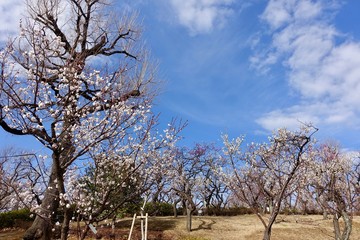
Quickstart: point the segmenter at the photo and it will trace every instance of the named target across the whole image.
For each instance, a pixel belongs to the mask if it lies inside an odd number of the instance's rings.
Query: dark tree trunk
[[[81,232],[81,236],[80,239],[83,240],[84,240],[87,235],[88,232],[90,228],[89,229],[89,225],[86,225],[86,226],[82,233]]]
[[[183,199],[182,202],[182,215],[185,216],[187,215],[187,206],[185,201]]]
[[[265,229],[263,237],[263,240],[270,240],[271,236],[272,228],[272,226],[274,222],[276,217],[275,217],[273,221],[272,222],[272,218],[270,219],[268,224]]]
[[[270,240],[272,228],[273,224],[274,224],[277,217],[280,211],[281,202],[282,198],[278,198],[275,204],[275,207],[273,203],[271,203],[271,207],[272,209],[270,214],[271,214],[270,218],[269,219],[268,224],[266,225],[263,237],[263,240]],[[283,190],[282,194],[284,192]]]
[[[69,232],[70,227],[69,226],[71,218],[72,212],[68,209],[65,207],[64,214],[64,218],[61,230],[61,240],[66,240]]]
[[[66,165],[72,158],[75,152],[75,148],[72,143],[72,138],[70,134],[66,135],[58,144],[60,145],[61,152],[56,149],[53,149],[52,159],[53,161],[47,190],[45,191],[44,198],[40,207],[40,211],[37,215],[32,225],[25,233],[24,240],[37,239],[46,240],[54,238],[61,238],[61,240],[66,240],[69,232],[70,214],[70,210],[66,208],[66,203],[63,212],[64,218],[61,225],[56,230],[58,231],[52,231],[55,225],[56,214],[58,214],[60,198],[59,199],[60,193],[65,194],[64,178],[64,174],[66,171]],[[72,126],[72,116],[65,116],[65,120],[64,127],[65,131]]]
[[[51,227],[52,225],[49,219],[38,217],[40,216],[37,216],[34,221],[32,225],[25,233],[23,239],[26,240],[36,240],[34,239],[44,240],[51,239]]]
[[[32,240],[36,239],[43,240],[47,240],[52,239],[52,230],[54,223],[55,215],[59,206],[59,197],[58,199],[59,194],[57,182],[56,180],[59,173],[58,169],[57,164],[53,164],[51,171],[51,173],[47,190],[45,192],[44,197],[40,206],[36,211],[36,216],[34,221],[29,229],[25,233],[23,239],[26,240]]]
[[[186,228],[189,233],[192,229],[192,210],[188,208],[186,209],[187,215]]]
[[[178,215],[177,212],[177,208],[176,207],[179,202],[181,202],[181,199],[177,199],[179,200],[175,200],[173,203],[173,207],[174,215],[175,219]]]
[[[264,233],[263,240],[270,240],[271,234],[271,228],[266,228]]]
[[[177,218],[178,214],[177,216],[177,211],[176,204],[178,203],[173,203],[173,206],[174,218]]]

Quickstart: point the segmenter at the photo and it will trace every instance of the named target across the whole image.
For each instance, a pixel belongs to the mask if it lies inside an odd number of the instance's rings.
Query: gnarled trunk
[[[335,233],[335,239],[338,240],[349,240],[352,229],[352,221],[348,214],[344,211],[343,212],[342,210],[341,215],[337,214],[334,214],[333,218],[333,222]],[[342,217],[344,221],[344,228],[341,235],[341,230],[339,222],[339,219]]]
[[[47,240],[52,239],[53,235],[52,229],[55,223],[54,221],[57,210],[59,206],[59,193],[57,181],[56,181],[60,171],[56,164],[53,164],[51,171],[51,173],[47,190],[45,192],[44,197],[40,206],[40,207],[35,210],[36,214],[35,220],[32,225],[25,233],[23,239],[26,240],[32,240],[36,239],[43,240]]]
[[[192,215],[196,209],[196,205],[194,203],[191,198],[186,201],[186,220],[187,218],[186,224],[186,228],[189,233],[192,229]]]

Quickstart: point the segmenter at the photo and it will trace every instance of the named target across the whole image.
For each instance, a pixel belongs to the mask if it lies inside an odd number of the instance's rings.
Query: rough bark
[[[264,233],[263,240],[270,240],[271,234],[271,229],[272,231],[271,225],[269,228],[269,226],[265,229]]]
[[[342,216],[344,220],[345,224],[345,228],[344,228],[342,236],[342,240],[349,240],[350,238],[351,233],[352,229],[352,220],[350,216],[344,211],[342,211]]]
[[[349,240],[350,238],[351,233],[352,229],[352,221],[348,214],[344,211],[343,212],[342,210],[341,215],[337,214],[334,214],[333,218],[333,222],[335,235],[335,240]],[[342,232],[341,230],[341,226],[340,228],[339,219],[342,218],[343,218],[344,222],[344,228]]]
[[[192,210],[188,208],[186,209],[187,215],[186,228],[189,233],[192,229]]]
[[[61,230],[61,240],[66,240],[69,232],[70,227],[69,224],[70,226],[71,215],[71,211],[69,209],[65,209],[64,212],[64,218]]]
[[[339,219],[340,217],[336,214],[334,214],[333,218],[333,222],[335,234],[335,239],[337,240],[341,240],[340,228]]]
[[[44,240],[52,239],[52,226],[54,225],[55,215],[59,205],[59,193],[56,182],[57,177],[59,173],[59,168],[58,170],[57,164],[53,164],[51,171],[51,174],[49,180],[49,184],[41,204],[39,208],[35,210],[37,214],[34,221],[32,225],[25,233],[23,237],[24,240],[31,240],[35,239]]]

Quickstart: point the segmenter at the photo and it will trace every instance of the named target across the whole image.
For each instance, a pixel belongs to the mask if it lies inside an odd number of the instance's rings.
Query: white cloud
[[[317,17],[321,14],[322,6],[320,2],[316,2],[309,0],[270,0],[264,12],[261,17],[264,20],[270,25],[273,30],[283,27],[283,26],[292,22],[301,20],[302,21],[311,20]]]
[[[262,54],[266,67],[271,67],[270,65],[281,60],[287,72],[289,84],[295,92],[299,93],[302,100],[300,104],[284,109],[278,109],[266,114],[256,121],[263,127],[269,130],[287,125],[293,125],[297,120],[314,122],[321,125],[342,124],[357,124],[360,120],[360,116],[358,108],[360,104],[360,43],[348,39],[330,24],[330,18],[326,18],[326,7],[322,1],[298,0],[270,0],[261,18],[270,26],[272,39],[271,47]],[[261,56],[254,56],[255,61],[261,61]],[[278,12],[280,16],[274,17]],[[268,61],[271,56],[272,61]]]
[[[1,0],[0,3],[0,42],[2,42],[7,41],[9,37],[17,34],[19,29],[19,23],[21,16],[23,13],[25,8],[22,0]]]
[[[211,32],[214,28],[223,26],[222,25],[226,22],[226,18],[232,13],[231,5],[234,0],[171,0],[171,4],[176,13],[179,23],[184,26],[189,30],[191,34],[195,35],[201,33],[206,33]]]
[[[320,120],[314,113],[318,111],[322,111],[323,106],[319,105],[307,106],[300,105],[296,105],[287,109],[277,110],[268,113],[264,116],[256,120],[256,122],[266,129],[271,131],[272,130],[284,127],[294,130],[299,128],[303,123],[311,123],[317,125]]]
[[[287,1],[285,0],[275,0],[269,2],[263,14],[262,15],[262,19],[263,19],[268,22],[270,26],[274,29],[276,29],[282,26],[286,23],[290,21],[291,17],[289,10],[290,6],[294,6],[294,0]]]
[[[318,127],[323,126],[339,125],[340,124],[346,126],[351,126],[355,124],[359,124],[353,121],[349,121],[349,119],[354,119],[355,117],[353,109],[338,103],[314,102],[303,102],[305,103],[298,104],[285,109],[279,109],[272,111],[268,113],[256,120],[257,123],[261,125],[265,129],[271,131],[280,128],[285,127],[293,130],[298,129],[301,124],[305,123],[309,123],[313,124]]]

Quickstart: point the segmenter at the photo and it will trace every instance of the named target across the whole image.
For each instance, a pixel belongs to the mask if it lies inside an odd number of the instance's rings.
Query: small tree
[[[79,178],[72,190],[71,199],[65,198],[62,205],[68,204],[74,205],[77,211],[77,215],[87,222],[85,228],[81,233],[81,239],[84,239],[89,229],[89,224],[96,223],[108,219],[115,221],[118,213],[129,204],[140,206],[142,196],[152,187],[158,176],[163,170],[164,160],[172,158],[173,149],[178,138],[174,137],[182,130],[174,125],[170,125],[169,129],[165,130],[164,134],[160,134],[153,130],[153,126],[156,122],[154,118],[141,124],[130,130],[133,131],[120,142],[109,144],[106,148],[106,152],[99,151],[91,157],[93,161],[87,169],[86,174]]]
[[[230,188],[234,191],[234,195],[247,204],[257,215],[263,224],[265,229],[263,239],[266,240],[270,239],[272,227],[281,209],[295,179],[301,168],[307,161],[312,143],[312,136],[318,130],[311,127],[305,127],[296,133],[285,129],[281,129],[269,139],[270,144],[252,144],[247,152],[242,153],[240,147],[243,140],[240,137],[232,141],[228,139],[227,135],[223,136],[225,146],[224,150],[225,156],[228,159],[229,171],[224,175]],[[271,210],[267,221],[260,212],[264,205],[267,201]]]
[[[354,159],[351,155],[340,152],[338,145],[331,143],[327,143],[319,146],[315,151],[309,174],[311,174],[311,185],[314,189],[313,194],[317,201],[327,213],[332,214],[336,240],[345,240],[350,239],[352,228],[352,215],[355,210],[356,203],[360,197],[358,189],[354,183],[357,181],[355,176],[356,168]],[[341,217],[344,221],[344,227],[342,231],[340,227],[339,220]]]
[[[30,209],[41,202],[40,198],[45,190],[47,177],[44,172],[46,168],[42,160],[35,155],[27,152],[21,152],[10,148],[4,150],[0,156],[0,211],[4,211],[17,210],[22,208],[26,208]]]
[[[221,176],[217,173],[219,173],[218,169],[220,169],[224,166],[222,166],[221,158],[217,149],[213,148],[210,153],[208,153],[209,158],[202,172],[203,183],[200,189],[202,198],[204,202],[204,214],[221,214],[222,212],[228,204],[229,192],[228,186],[222,181]]]
[[[167,177],[171,179],[170,187],[174,195],[178,196],[186,211],[187,219],[187,223],[186,227],[187,231],[191,231],[192,227],[192,216],[199,205],[203,204],[206,183],[207,169],[213,165],[211,163],[214,157],[214,154],[212,146],[204,144],[196,144],[194,148],[190,149],[186,148],[185,147],[177,150],[171,162],[166,173]]]
[[[352,170],[350,173],[349,180],[350,178],[351,189],[354,191],[352,192],[353,198],[353,212],[355,212],[358,214],[360,214],[360,159],[359,154],[358,152],[356,157],[354,157],[354,158]]]

